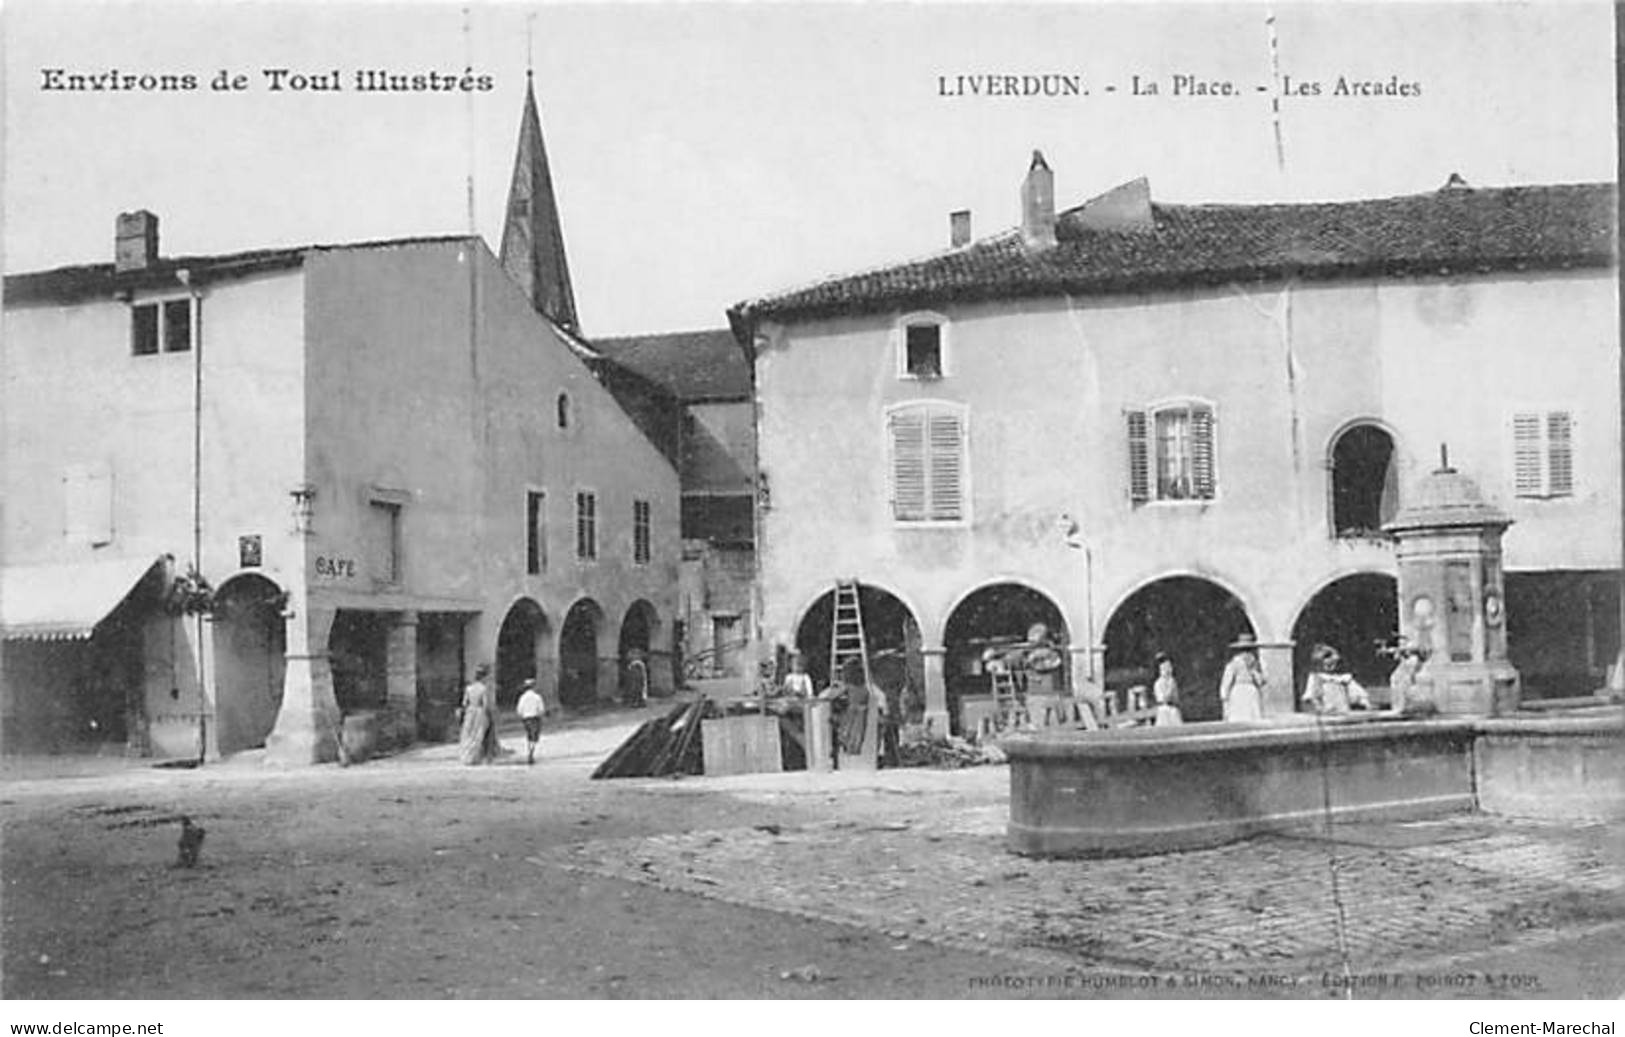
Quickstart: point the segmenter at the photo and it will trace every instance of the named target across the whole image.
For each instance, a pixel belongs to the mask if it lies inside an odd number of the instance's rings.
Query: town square
[[[1615,12],[1605,5],[680,5],[262,6],[210,9],[83,3],[6,11],[5,285],[0,371],[0,994],[9,999],[974,998],[1420,1000],[1616,999],[1625,995],[1625,685]]]

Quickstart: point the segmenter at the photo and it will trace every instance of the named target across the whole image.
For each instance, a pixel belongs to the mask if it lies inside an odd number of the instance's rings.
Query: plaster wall
[[[1514,510],[1523,527],[1508,545],[1509,567],[1618,561],[1619,487],[1602,473],[1618,470],[1618,400],[1611,383],[1615,289],[1605,276],[1481,277],[1459,290],[1446,281],[1396,285],[1378,281],[1184,291],[1150,295],[947,306],[946,376],[933,380],[899,378],[894,329],[901,313],[763,326],[756,361],[761,465],[770,493],[759,542],[765,638],[790,641],[801,612],[839,577],[855,576],[897,594],[919,618],[928,645],[937,644],[954,603],[978,586],[1010,579],[1026,583],[1054,598],[1077,641],[1097,642],[1113,609],[1139,586],[1175,573],[1208,577],[1240,598],[1262,641],[1284,640],[1312,594],[1342,574],[1395,571],[1390,546],[1331,537],[1328,457],[1335,435],[1352,422],[1374,419],[1394,435],[1401,492],[1435,464],[1438,433],[1447,432],[1454,460],[1493,489],[1502,481],[1511,432],[1501,401],[1523,393],[1570,402],[1597,433],[1577,462],[1587,487],[1572,503]],[[921,528],[892,522],[887,489],[886,407],[913,399],[943,400],[968,407],[970,515],[963,524]],[[1176,399],[1200,399],[1214,404],[1217,494],[1210,502],[1131,503],[1124,412]],[[1474,300],[1444,334],[1428,297],[1460,290]],[[1562,365],[1530,344],[1535,328],[1569,328]],[[1424,406],[1429,387],[1472,399],[1446,408]],[[1086,551],[1065,544],[1060,515],[1076,520]]]

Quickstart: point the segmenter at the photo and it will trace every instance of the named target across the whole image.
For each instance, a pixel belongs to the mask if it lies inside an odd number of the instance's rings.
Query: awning
[[[96,626],[121,604],[152,569],[165,561],[164,556],[143,556],[86,563],[0,567],[0,631],[5,639],[65,640],[90,638]]]

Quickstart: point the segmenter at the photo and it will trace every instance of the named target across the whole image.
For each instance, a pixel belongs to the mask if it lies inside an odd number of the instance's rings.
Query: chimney
[[[115,259],[115,272],[146,269],[155,264],[158,258],[159,238],[158,217],[145,209],[129,213],[119,213],[116,223]]]
[[[960,210],[950,213],[950,246],[957,247],[968,244],[971,239],[971,210]]]
[[[1027,176],[1022,185],[1022,234],[1024,242],[1029,248],[1048,248],[1056,245],[1056,222],[1053,175],[1039,150],[1035,149]]]

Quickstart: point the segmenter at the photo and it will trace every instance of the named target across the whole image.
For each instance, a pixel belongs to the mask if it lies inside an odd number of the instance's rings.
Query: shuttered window
[[[966,431],[963,413],[959,409],[938,405],[912,405],[891,412],[889,423],[894,518],[900,522],[948,522],[964,520],[967,512],[967,487],[965,455]]]
[[[1513,439],[1514,450],[1513,471],[1515,495],[1522,497],[1551,497],[1572,495],[1574,491],[1574,451],[1572,414],[1566,411],[1520,412],[1513,416]]]
[[[576,510],[577,532],[576,552],[578,559],[591,561],[598,557],[598,544],[596,518],[596,493],[589,491],[581,491],[576,494]]]
[[[1133,410],[1125,413],[1128,450],[1130,499],[1135,505],[1152,501],[1212,500],[1216,495],[1216,468],[1213,409],[1205,403],[1184,403],[1151,411]]]

